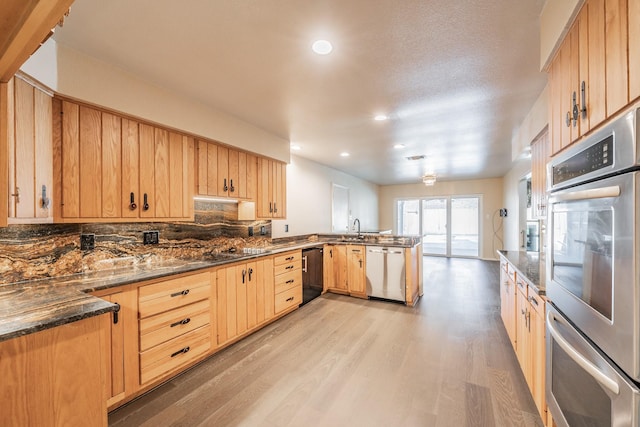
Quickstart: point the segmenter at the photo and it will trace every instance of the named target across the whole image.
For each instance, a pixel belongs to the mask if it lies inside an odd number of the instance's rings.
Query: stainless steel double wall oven
[[[547,171],[551,191],[549,199],[547,271],[547,295],[551,303],[547,305],[547,401],[553,416],[559,426],[638,426],[640,414],[640,270],[639,262],[640,248],[640,156],[638,144],[639,110],[633,109],[577,145],[560,154],[549,163]]]

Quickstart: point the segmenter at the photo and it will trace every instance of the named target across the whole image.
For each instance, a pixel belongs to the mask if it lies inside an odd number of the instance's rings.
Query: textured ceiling
[[[276,0],[219,1],[191,0],[185,3],[165,0],[76,0],[63,28],[56,30],[56,41],[124,69],[144,79],[238,117],[303,147],[296,154],[382,185],[415,182],[429,169],[445,180],[503,176],[511,167],[510,139],[546,84],[546,75],[539,72],[539,17],[544,0],[487,0],[479,1],[447,0],[326,0],[322,1]],[[329,56],[318,56],[310,50],[311,43],[320,37],[330,40],[335,48]],[[409,163],[404,157],[425,154],[427,159]],[[380,112],[391,118],[381,123],[372,119]],[[399,151],[392,146],[399,143],[406,145]],[[341,151],[349,151],[350,157],[340,157]]]

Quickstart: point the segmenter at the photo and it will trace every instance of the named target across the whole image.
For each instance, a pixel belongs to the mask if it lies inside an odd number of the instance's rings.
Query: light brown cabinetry
[[[275,218],[277,219],[286,218],[286,164],[278,161],[260,157],[258,160],[258,166],[257,170],[258,174],[257,209],[257,217],[262,218]]]
[[[107,426],[107,409],[103,383],[107,361],[101,345],[102,327],[108,314],[104,314],[5,341],[0,342],[0,396],[0,426]]]
[[[640,0],[628,0],[628,36],[629,44],[628,48],[629,74],[629,101],[632,102],[636,100],[640,95],[640,48],[637,47],[640,39]]]
[[[549,68],[550,98],[551,154],[555,154],[570,145],[582,136],[625,107],[640,94],[640,86],[637,75],[632,75],[630,71],[638,67],[638,49],[640,45],[640,38],[632,36],[638,34],[638,16],[633,11],[638,11],[637,0],[587,0],[577,16]]]
[[[366,298],[366,281],[365,258],[365,247],[360,245],[347,245],[347,282],[350,295],[355,297]]]
[[[546,219],[547,196],[546,185],[546,166],[548,159],[549,133],[546,129],[538,138],[531,143],[531,165],[532,169],[531,176],[531,184],[532,188],[531,201],[531,206],[534,219]]]
[[[348,294],[349,290],[347,284],[347,247],[344,245],[325,245],[323,252],[323,290],[337,293]]]
[[[210,324],[211,320],[211,274],[207,272],[167,280],[138,288],[138,304],[140,349],[140,384],[144,386],[170,373],[207,353],[211,349],[212,341]]]
[[[274,299],[274,269],[273,258],[268,257],[245,263],[237,264],[219,269],[216,273],[217,281],[217,327],[218,345],[223,345],[231,341],[273,318],[275,314]]]
[[[500,279],[501,316],[512,346],[516,349],[516,324],[517,296],[516,294],[514,273],[509,270],[510,265],[506,262],[501,260]]]
[[[208,141],[198,140],[198,151],[197,194],[206,196],[226,197],[243,200],[255,200],[257,183],[257,160],[255,155],[224,147]]]
[[[9,177],[8,186],[9,190],[8,211],[9,223],[53,222],[53,216],[50,208],[53,186],[52,155],[52,96],[42,88],[37,87],[17,76],[8,85],[8,159]]]
[[[292,308],[297,307],[302,303],[302,255],[300,250],[282,254],[274,257],[275,303],[275,313],[278,314]]]
[[[107,316],[103,316],[102,335],[102,353],[107,359],[107,366],[105,386],[105,392],[108,409],[112,409],[136,392],[138,388],[137,374],[139,370],[138,357],[137,293],[135,289],[127,287],[123,287],[95,293],[94,295],[106,300],[118,306],[117,310]]]
[[[95,221],[123,221],[168,219],[185,220],[193,219],[193,170],[194,142],[192,138],[91,107],[64,100],[54,99],[53,109],[54,143],[54,182],[56,193],[60,195],[54,210],[55,220],[60,222]]]

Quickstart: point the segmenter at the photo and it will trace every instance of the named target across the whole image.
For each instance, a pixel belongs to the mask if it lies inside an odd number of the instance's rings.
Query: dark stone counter
[[[538,295],[545,295],[546,272],[546,268],[544,260],[537,252],[511,251],[506,251],[498,250],[497,252],[500,257],[510,263],[515,269],[519,276],[523,278]]]

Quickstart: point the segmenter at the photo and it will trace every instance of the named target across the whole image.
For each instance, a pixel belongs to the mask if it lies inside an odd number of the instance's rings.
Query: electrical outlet
[[[95,248],[95,234],[81,234],[80,239],[80,246],[81,250],[85,251],[92,250]]]
[[[285,232],[289,232],[289,225],[287,224],[285,224],[284,230]]]
[[[261,226],[260,229],[260,235],[264,236],[265,235],[267,234],[266,230],[266,226]]]
[[[254,230],[253,226],[249,226],[248,229],[248,236],[251,237],[254,235]]]
[[[145,245],[150,244],[158,244],[159,242],[159,231],[147,231],[143,232],[143,242]]]

